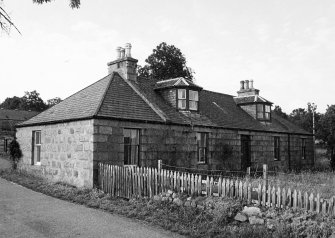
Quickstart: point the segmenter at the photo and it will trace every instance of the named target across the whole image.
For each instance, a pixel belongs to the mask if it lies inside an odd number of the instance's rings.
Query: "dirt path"
[[[138,238],[143,237],[149,238],[156,237],[182,237],[157,228],[153,228],[139,222],[133,221],[126,218],[82,206],[50,197],[25,188],[19,185],[14,184],[0,178],[0,238],[14,237],[27,238],[33,237],[37,238],[48,237],[59,237],[63,238],[78,237],[116,237],[120,238],[127,237],[134,237]]]
[[[11,164],[9,160],[5,159],[0,156],[0,169],[6,169],[11,168]]]

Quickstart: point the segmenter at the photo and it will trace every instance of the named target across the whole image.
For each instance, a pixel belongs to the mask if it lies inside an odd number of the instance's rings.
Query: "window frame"
[[[196,132],[197,151],[197,163],[200,164],[206,164],[208,160],[208,133],[206,132]],[[203,154],[204,152],[204,156],[201,157],[201,150]],[[205,141],[201,142],[203,139],[203,137]],[[200,141],[199,139],[200,136]]]
[[[191,111],[195,112],[199,111],[199,97],[200,99],[199,91],[197,90],[186,88],[177,88],[176,91],[176,107],[178,110]],[[193,94],[189,92],[194,92],[196,96],[197,97],[191,98],[191,94]],[[195,103],[193,104],[196,105],[196,108],[192,107],[191,109],[190,105],[191,103]],[[181,97],[182,93],[179,92],[184,91],[185,93],[185,97]],[[185,106],[185,107],[180,106],[182,101],[184,102]]]
[[[302,160],[306,160],[306,138],[301,138],[301,158]]]
[[[124,165],[134,165],[139,166],[140,162],[140,156],[141,134],[141,130],[137,128],[123,128],[123,138],[124,152],[123,161]],[[133,145],[133,141],[131,140],[130,141],[130,143],[125,143],[125,138],[129,138],[129,137],[126,137],[125,131],[130,131],[130,138],[131,139],[133,139],[131,137],[132,131],[135,131],[137,135],[137,139]],[[132,158],[132,153],[135,151],[135,154],[136,158]],[[135,149],[133,152],[133,146]],[[127,149],[125,148],[130,147]],[[126,152],[127,150],[127,154]],[[126,157],[127,155],[127,159]]]
[[[274,160],[276,161],[280,161],[280,137],[278,136],[274,136]]]
[[[256,118],[259,120],[267,121],[271,121],[271,105],[262,103],[257,103],[256,106]],[[269,111],[266,110],[268,109]]]
[[[41,143],[42,135],[41,130],[35,130],[33,131],[32,132],[32,153],[31,164],[34,165],[41,165],[41,149],[42,141]],[[38,140],[39,138],[39,142]],[[38,135],[40,136],[37,136]]]

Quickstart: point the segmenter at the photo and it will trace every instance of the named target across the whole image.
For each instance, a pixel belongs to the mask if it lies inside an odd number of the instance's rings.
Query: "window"
[[[127,165],[138,165],[139,163],[139,130],[137,129],[125,129],[123,130],[124,140],[124,164]]]
[[[186,89],[180,89],[176,90],[178,91],[178,108],[181,109],[186,109]]]
[[[302,159],[306,159],[306,140],[307,139],[303,138],[301,140],[301,153]]]
[[[35,165],[40,165],[41,153],[41,131],[33,131],[32,142],[33,140],[32,157],[32,164]]]
[[[196,133],[197,145],[197,149],[198,163],[206,163],[207,155],[207,140],[208,134],[206,133]]]
[[[199,95],[198,91],[191,90],[185,89],[177,89],[177,105],[178,109],[180,109],[196,111],[198,110]]]
[[[274,160],[280,160],[280,137],[276,137],[278,136],[274,137]]]
[[[257,119],[268,120],[272,119],[271,118],[271,107],[270,105],[258,104],[256,105],[257,109],[256,107],[257,113]]]
[[[198,95],[198,91],[189,90],[189,109],[192,110],[198,110],[198,103],[199,99]]]

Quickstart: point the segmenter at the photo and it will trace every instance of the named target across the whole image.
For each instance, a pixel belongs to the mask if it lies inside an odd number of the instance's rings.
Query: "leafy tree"
[[[139,67],[138,71],[140,76],[145,77],[152,77],[158,80],[164,80],[179,77],[184,77],[192,80],[194,72],[186,66],[186,60],[184,56],[180,50],[173,45],[169,45],[162,41],[153,51],[153,52],[145,61],[147,64],[143,67]]]
[[[320,125],[318,133],[318,135],[326,144],[327,149],[331,159],[331,166],[334,171],[335,169],[335,105],[330,105],[332,106],[328,106],[328,107],[325,114],[321,116],[320,121]]]
[[[40,97],[38,92],[35,90],[30,92],[26,91],[24,97],[23,95],[22,99],[24,102],[23,110],[29,110],[41,112],[47,108],[47,106],[44,102]]]
[[[17,169],[17,165],[19,161],[22,156],[22,152],[20,148],[20,146],[16,139],[14,139],[14,140],[10,142],[9,147],[10,154],[10,158],[12,161],[12,165],[14,170]]]
[[[24,102],[23,102],[22,98],[16,96],[9,98],[9,97],[5,99],[5,101],[0,104],[0,108],[9,109],[22,109],[23,107]]]
[[[49,108],[61,102],[62,101],[61,98],[57,97],[47,100],[47,104],[48,108]]]
[[[283,112],[281,107],[276,105],[275,104],[275,108],[273,110],[275,113],[283,118],[288,119],[288,115],[284,112]]]
[[[21,33],[14,23],[13,22],[11,18],[7,12],[3,7],[2,5],[3,1],[1,1],[0,4],[0,28],[5,32],[9,34],[11,27],[14,27],[21,35]],[[80,6],[80,0],[70,0],[70,7],[73,8],[79,8]],[[51,2],[51,0],[33,0],[33,3],[36,3],[41,4]]]
[[[312,133],[313,131],[313,111],[317,108],[313,109],[312,103],[308,103],[307,106],[307,110],[303,108],[294,109],[290,115],[289,118],[292,122],[301,127],[307,131]],[[319,128],[320,113],[315,112],[315,126],[316,132]]]

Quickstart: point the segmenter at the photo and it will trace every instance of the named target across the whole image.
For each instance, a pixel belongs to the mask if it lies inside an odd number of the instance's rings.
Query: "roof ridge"
[[[113,73],[106,76],[106,77],[110,76],[108,84],[106,88],[105,87],[105,92],[103,94],[101,98],[98,106],[93,115],[94,116],[96,116],[100,110],[103,102],[107,93],[108,90],[110,86],[112,81],[113,81],[114,75],[118,73],[114,71]],[[119,73],[118,75],[120,76]]]
[[[168,121],[168,118],[165,113],[158,108],[145,97],[130,81],[121,77],[132,89],[136,92],[149,107],[165,122]]]

